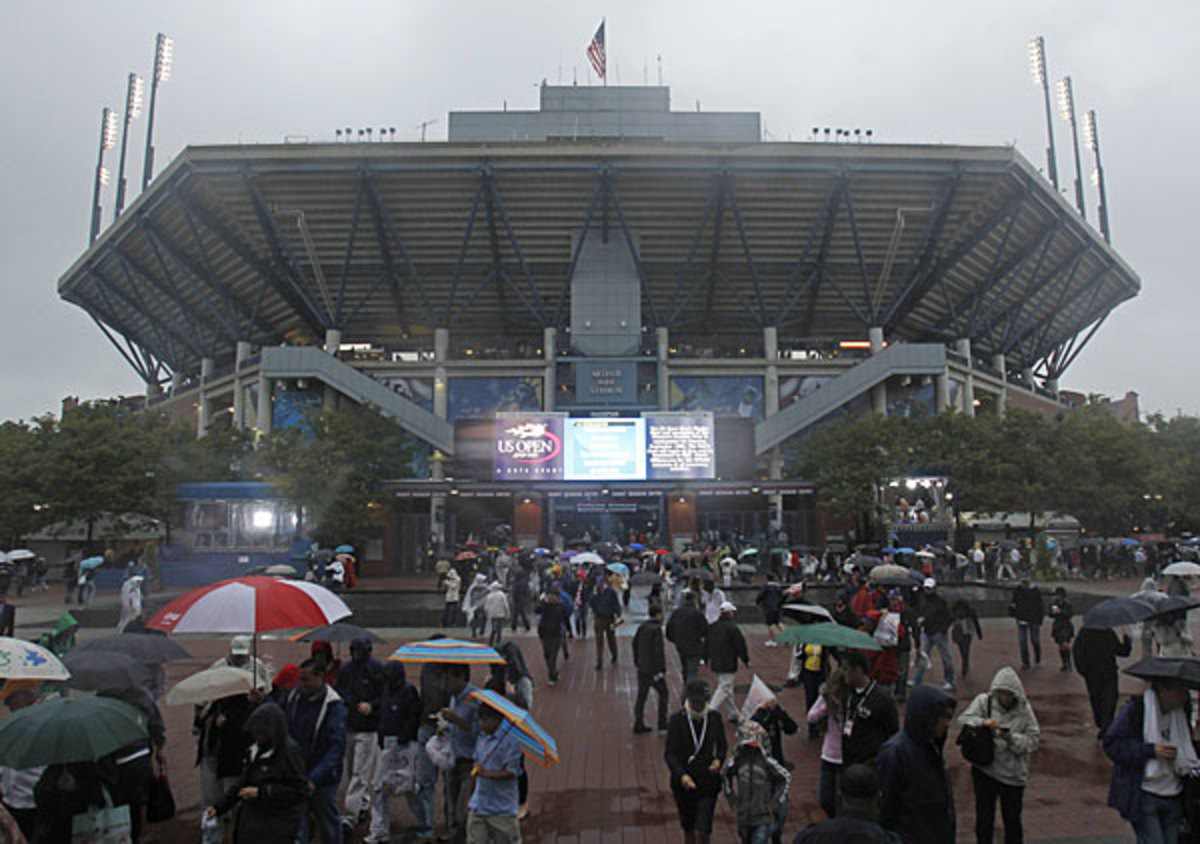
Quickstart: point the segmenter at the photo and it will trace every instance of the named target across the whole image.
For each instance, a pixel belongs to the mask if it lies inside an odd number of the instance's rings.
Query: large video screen
[[[496,480],[648,481],[715,478],[716,462],[713,416],[709,413],[669,414],[665,413],[633,418],[573,418],[544,414],[532,415],[498,414],[495,425],[493,475]]]

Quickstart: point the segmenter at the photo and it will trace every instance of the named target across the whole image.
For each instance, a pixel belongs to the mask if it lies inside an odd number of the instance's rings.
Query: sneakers
[[[954,692],[956,687],[952,683],[947,682],[942,685],[943,690],[950,692]]]
[[[772,639],[764,641],[764,646],[773,648],[778,646],[778,642]]]
[[[651,732],[651,728],[650,728],[644,724],[639,723],[634,725],[633,729],[633,733],[638,734],[643,734]]]

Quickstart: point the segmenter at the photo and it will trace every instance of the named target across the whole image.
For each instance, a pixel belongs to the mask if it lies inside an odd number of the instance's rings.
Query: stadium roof
[[[1014,148],[801,143],[718,144],[588,140],[509,143],[390,143],[188,147],[61,278],[58,292],[93,316],[135,368],[195,371],[202,357],[231,360],[236,343],[320,342],[327,328],[341,328],[344,342],[395,344],[442,327],[465,334],[529,333],[568,325],[573,231],[591,230],[638,244],[643,323],[685,336],[754,332],[777,325],[781,342],[864,337],[869,326],[881,325],[892,342],[971,337],[976,355],[1006,353],[1011,367],[1039,364],[1056,378],[1112,309],[1139,292],[1138,276]]]

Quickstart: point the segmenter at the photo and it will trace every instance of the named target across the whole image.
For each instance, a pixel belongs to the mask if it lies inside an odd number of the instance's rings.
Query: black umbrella
[[[66,655],[62,660],[72,675],[66,684],[73,688],[88,691],[110,690],[117,691],[145,686],[151,678],[150,670],[138,660],[126,654],[109,651],[95,650],[87,651],[76,649]]]
[[[713,572],[710,569],[695,567],[684,570],[684,577],[689,578],[698,578],[709,581],[714,581],[715,579]]]
[[[857,554],[849,558],[844,562],[866,569],[882,564],[882,559],[872,555]]]
[[[1193,658],[1172,658],[1148,657],[1122,670],[1132,676],[1151,681],[1156,680],[1176,680],[1195,688],[1200,688],[1200,660]]]
[[[1128,597],[1113,597],[1100,602],[1085,613],[1082,627],[1093,629],[1103,629],[1139,623],[1154,615],[1158,611],[1156,607],[1146,602]]]
[[[91,640],[81,643],[74,648],[73,653],[100,652],[119,653],[130,657],[144,665],[158,665],[165,662],[191,658],[190,654],[175,641],[165,636],[146,633],[123,633]]]
[[[630,581],[632,585],[652,585],[662,583],[662,578],[657,574],[650,571],[640,571],[633,574]]]
[[[298,637],[297,641],[304,642],[324,641],[329,642],[350,642],[355,639],[364,637],[369,639],[374,643],[382,644],[386,641],[370,631],[356,625],[344,622],[340,622],[313,629]]]
[[[1151,618],[1155,618],[1175,612],[1190,610],[1200,606],[1200,599],[1193,598],[1188,596],[1168,596],[1156,601],[1151,604],[1153,612]]]

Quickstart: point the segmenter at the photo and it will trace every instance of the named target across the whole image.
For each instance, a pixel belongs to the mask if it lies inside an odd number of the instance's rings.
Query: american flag
[[[597,75],[602,79],[606,79],[605,23],[603,19],[587,49],[587,55]]]

